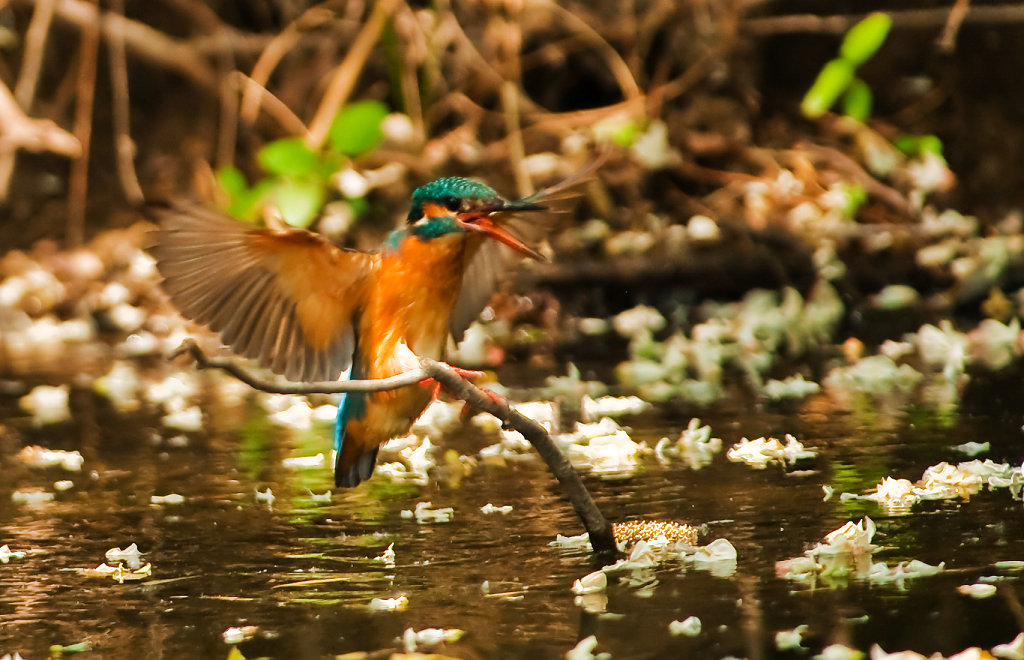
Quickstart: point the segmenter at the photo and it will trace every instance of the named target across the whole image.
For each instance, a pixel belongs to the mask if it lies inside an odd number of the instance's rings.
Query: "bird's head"
[[[542,259],[541,255],[497,223],[499,214],[543,210],[544,206],[528,200],[505,200],[495,190],[480,182],[462,177],[448,177],[438,179],[416,189],[413,194],[411,206],[407,221],[411,233],[425,240],[453,233],[475,233],[502,243],[516,251],[535,259]]]

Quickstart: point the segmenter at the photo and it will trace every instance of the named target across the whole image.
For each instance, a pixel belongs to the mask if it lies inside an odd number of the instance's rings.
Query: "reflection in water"
[[[817,414],[813,401],[795,414],[725,410],[700,411],[707,430],[670,408],[624,419],[635,465],[607,481],[598,469],[586,482],[611,520],[654,519],[705,525],[700,544],[723,538],[735,549],[735,561],[704,566],[691,560],[659,560],[647,568],[610,573],[604,589],[573,594],[573,582],[599,569],[584,549],[550,546],[558,534],[579,534],[580,524],[539,460],[496,455],[485,461],[479,450],[501,443],[500,437],[467,423],[433,449],[417,444],[387,460],[410,466],[418,449],[434,457],[427,480],[379,477],[330,497],[330,471],[301,458],[325,452],[329,429],[314,419],[308,430],[286,431],[272,424],[259,406],[215,400],[203,408],[216,429],[209,434],[154,431],[159,420],[145,411],[122,413],[71,392],[75,424],[36,428],[16,420],[16,398],[0,400],[9,425],[0,430],[0,544],[18,553],[0,566],[0,651],[41,658],[51,645],[90,641],[99,657],[227,657],[226,630],[246,630],[239,646],[247,657],[318,658],[347,651],[414,648],[464,657],[560,657],[589,634],[615,658],[775,657],[777,632],[816,653],[829,644],[948,653],[1012,641],[1022,623],[1015,618],[1024,535],[1019,524],[1020,505],[1007,490],[972,490],[970,498],[920,502],[899,518],[872,501],[840,495],[871,493],[885,478],[917,480],[929,465],[959,460],[951,447],[983,432],[995,461],[1019,462],[1024,450],[1018,423],[978,414],[963,425],[862,426],[864,418]],[[935,576],[875,585],[857,576],[803,586],[775,573],[777,562],[801,556],[828,532],[867,515],[877,524],[869,562],[898,566],[914,560],[947,568]],[[697,461],[687,453],[720,437],[727,448],[744,437],[783,436],[788,432],[818,453],[788,473],[776,464],[759,471],[727,460],[723,451],[703,452]],[[83,578],[111,548],[124,548],[134,542],[153,571],[146,581],[119,583]],[[17,453],[29,445],[83,453],[82,472],[27,465]],[[996,584],[997,596],[978,600],[957,593],[957,586],[974,583]],[[52,493],[51,501],[15,501],[14,492]],[[701,623],[697,635],[671,634],[692,616]],[[58,481],[73,482],[69,490],[55,490]]]

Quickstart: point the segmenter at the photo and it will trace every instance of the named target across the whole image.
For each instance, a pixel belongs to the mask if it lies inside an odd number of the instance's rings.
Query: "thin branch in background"
[[[47,37],[52,19],[56,0],[40,0],[36,5],[26,33],[24,51],[21,66],[13,95],[15,100],[26,113],[30,113],[33,103]],[[5,200],[16,163],[16,149],[0,153],[0,201]]]
[[[971,0],[956,0],[953,6],[950,10],[948,18],[943,31],[937,42],[939,49],[946,53],[951,53],[955,50],[956,44],[956,40],[959,30],[971,7]]]
[[[22,149],[33,152],[50,152],[76,158],[81,152],[81,146],[75,137],[50,120],[33,118],[26,115],[16,101],[12,92],[0,80],[0,155],[5,155],[18,149]]]
[[[466,402],[472,409],[490,413],[502,421],[504,427],[519,431],[538,452],[558,481],[588,533],[594,551],[604,560],[610,560],[618,553],[612,525],[602,513],[568,459],[554,443],[545,429],[535,421],[524,416],[513,409],[504,400],[498,401],[458,374],[447,365],[422,357],[420,363],[430,377],[440,383],[449,394]]]
[[[69,184],[66,241],[71,246],[80,245],[84,239],[84,231],[92,121],[93,116],[99,36],[99,21],[92,21],[82,26],[80,34],[74,127],[73,132],[81,145],[81,154],[72,162]]]
[[[430,377],[426,370],[416,370],[407,372],[388,378],[368,380],[351,380],[298,383],[268,382],[254,376],[230,359],[209,358],[193,339],[185,339],[169,356],[169,360],[184,355],[189,355],[200,369],[217,369],[222,370],[244,383],[255,389],[269,393],[290,394],[333,394],[351,392],[375,392],[386,391],[417,384]]]
[[[262,110],[279,125],[284,132],[290,135],[302,135],[306,133],[307,129],[301,118],[296,115],[287,104],[256,81],[240,71],[234,71],[232,89],[244,89],[243,94],[249,95],[254,89],[261,96],[257,107]]]
[[[532,444],[558,481],[588,533],[594,551],[605,561],[612,561],[618,552],[611,523],[603,515],[573,467],[542,426],[511,408],[505,400],[497,400],[465,379],[446,364],[426,358],[420,360],[421,368],[384,379],[337,381],[303,384],[281,384],[264,381],[247,372],[232,361],[207,357],[193,339],[186,339],[169,358],[185,354],[193,358],[200,369],[214,368],[222,370],[254,388],[266,392],[296,394],[387,391],[416,384],[426,379],[433,379],[454,397],[463,400],[472,409],[489,413],[501,420],[504,426],[518,431]]]
[[[219,68],[219,75],[222,81],[219,96],[219,127],[214,157],[214,161],[219,167],[233,164],[237,140],[238,128],[238,89],[231,83],[237,79],[233,74],[237,69],[234,55],[226,49],[216,57]]]
[[[794,14],[789,15],[749,18],[742,21],[742,31],[755,36],[765,36],[790,33],[803,33],[844,34],[855,24],[867,16],[867,14],[833,15]],[[1015,4],[970,6],[962,21],[965,24],[977,24],[998,25],[1024,23],[1024,4]],[[947,25],[950,17],[949,12],[944,6],[934,8],[888,11],[894,28],[911,29],[928,29]]]
[[[176,39],[146,24],[113,14],[102,15],[97,4],[83,0],[56,0],[55,18],[76,26],[84,33],[89,27],[101,30],[104,37],[109,38],[114,32],[122,35],[127,49],[140,58],[150,61],[170,71],[176,72],[191,80],[198,86],[208,91],[218,91],[220,81],[202,54],[191,41]],[[15,0],[22,5],[34,5],[34,0]],[[219,43],[226,39],[219,35],[216,39]]]
[[[518,9],[510,4],[506,11],[511,15],[506,19],[500,19],[504,24],[497,47],[500,59],[505,63],[504,81],[501,87],[501,97],[508,148],[508,158],[511,164],[518,194],[522,199],[534,193],[533,184],[525,165],[525,146],[523,142],[519,105],[520,90],[522,89],[522,70],[520,58],[522,47],[522,18],[521,5]]]
[[[114,132],[115,150],[118,174],[122,189],[127,200],[133,204],[141,204],[145,199],[134,167],[135,145],[130,133],[130,112],[127,65],[123,35],[119,33],[114,33],[109,36],[107,41],[112,92],[112,116]],[[110,0],[111,11],[116,14],[124,14],[124,0]]]
[[[405,112],[412,122],[416,145],[426,141],[426,125],[424,117],[423,102],[418,71],[428,56],[428,38],[414,12],[407,4],[403,4],[396,12],[393,21],[396,34],[405,41],[400,46],[402,54],[399,64],[400,68],[399,81]]]
[[[377,0],[371,14],[357,36],[344,59],[334,70],[325,93],[311,123],[306,139],[307,145],[313,149],[319,149],[326,139],[328,130],[335,116],[347,100],[363,67],[389,18],[400,0]]]
[[[619,86],[624,98],[629,101],[643,96],[643,92],[628,65],[616,49],[599,33],[592,27],[571,11],[550,0],[535,0],[542,6],[549,9],[563,20],[567,28],[578,33],[585,39],[594,45],[599,54],[604,58],[609,69]]]
[[[254,124],[257,120],[261,104],[267,95],[266,88],[271,75],[284,56],[297,45],[304,32],[311,30],[333,19],[333,13],[319,6],[315,6],[306,11],[271,40],[262,51],[244,85],[240,113],[241,120],[247,124]],[[300,120],[301,132],[289,131],[295,134],[305,133],[305,126]]]
[[[36,4],[25,38],[24,54],[17,83],[14,90],[14,95],[17,101],[26,112],[31,112],[48,33],[54,12],[56,0],[39,0]]]
[[[502,107],[505,119],[508,151],[508,158],[512,166],[518,194],[522,198],[530,196],[534,191],[533,184],[525,165],[525,149],[521,127],[518,101],[519,97],[519,86],[510,81],[506,81],[502,87]]]

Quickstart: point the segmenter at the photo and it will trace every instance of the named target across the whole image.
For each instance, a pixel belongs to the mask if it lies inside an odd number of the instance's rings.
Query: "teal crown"
[[[456,209],[461,201],[465,199],[484,200],[496,200],[501,198],[495,190],[483,183],[464,177],[446,177],[435,180],[416,189],[412,196],[412,203],[407,221],[414,222],[423,217],[423,203],[432,202],[448,207],[450,203]]]

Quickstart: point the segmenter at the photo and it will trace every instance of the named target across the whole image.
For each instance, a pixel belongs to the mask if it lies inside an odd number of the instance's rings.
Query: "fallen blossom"
[[[683,635],[691,637],[697,636],[701,631],[702,625],[700,619],[695,616],[690,616],[682,621],[674,620],[668,624],[670,635],[676,636]]]

